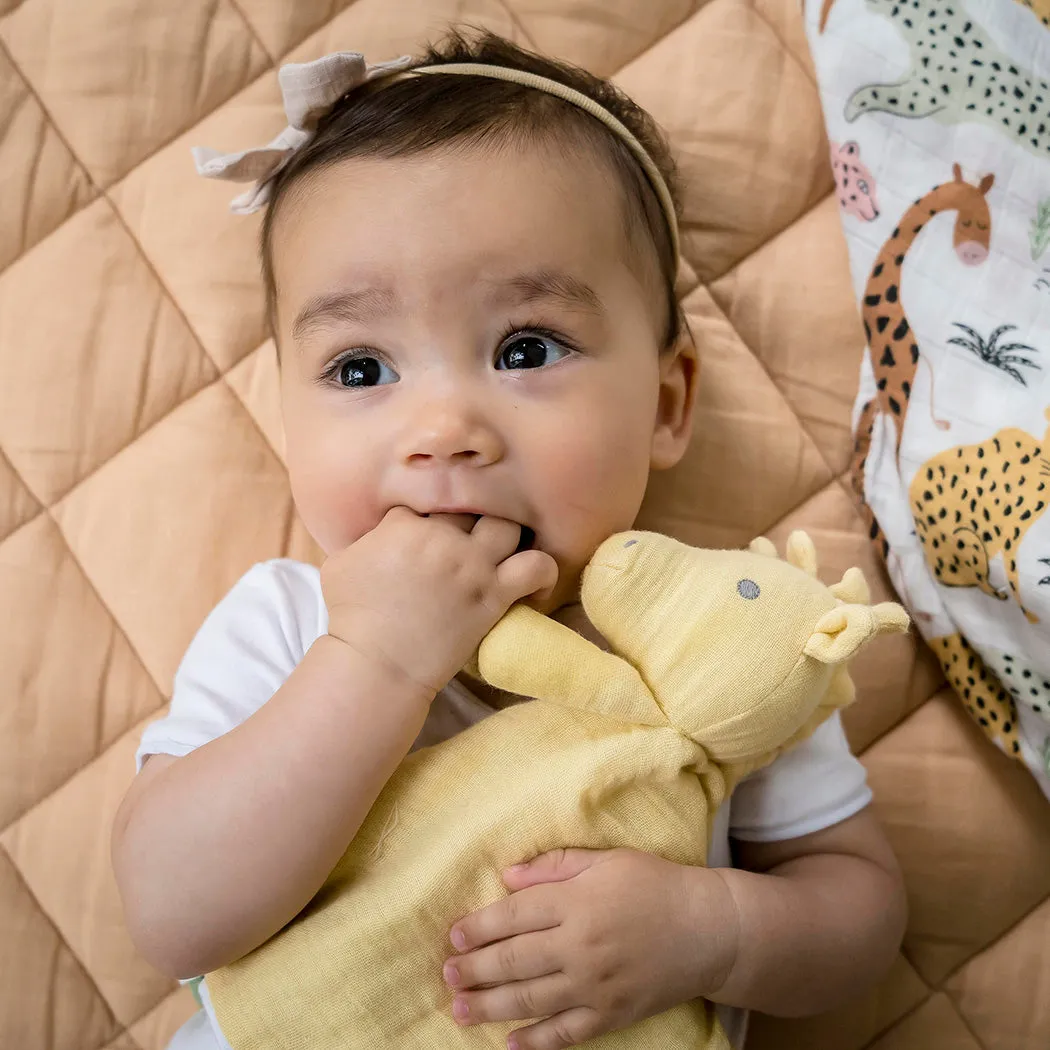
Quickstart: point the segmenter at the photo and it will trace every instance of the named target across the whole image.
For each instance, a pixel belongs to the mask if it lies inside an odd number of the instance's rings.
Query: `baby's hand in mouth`
[[[475,514],[454,514],[439,512],[423,515],[429,518],[442,518],[454,524],[465,532],[470,533],[482,516]],[[530,527],[523,524],[519,526],[521,530],[519,541],[514,553],[519,553],[533,548],[536,538],[535,531]]]

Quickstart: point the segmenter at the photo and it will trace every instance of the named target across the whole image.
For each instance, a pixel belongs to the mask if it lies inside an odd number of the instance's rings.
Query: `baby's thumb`
[[[557,582],[559,573],[556,561],[551,555],[539,550],[527,550],[513,555],[498,565],[496,575],[499,586],[505,600],[510,604],[524,597],[539,592],[538,597],[543,598],[549,596]]]

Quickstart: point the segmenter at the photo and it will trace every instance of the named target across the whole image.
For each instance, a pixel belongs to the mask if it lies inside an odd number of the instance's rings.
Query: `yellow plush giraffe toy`
[[[499,711],[451,739],[408,755],[386,786],[347,851],[311,903],[283,931],[239,961],[206,975],[206,987],[224,1035],[235,1050],[335,1050],[504,1048],[514,1022],[460,1028],[451,1018],[451,992],[441,978],[449,928],[457,919],[504,896],[503,868],[557,847],[635,848],[684,864],[705,864],[713,814],[742,776],[768,763],[854,697],[845,662],[878,632],[907,630],[908,616],[893,602],[870,606],[865,578],[855,567],[830,588],[818,581],[815,548],[804,532],[790,535],[785,562],[767,539],[756,540],[747,551],[702,550],[653,533],[635,531],[614,535],[599,547],[582,576],[583,609],[613,650],[605,652],[558,622],[520,604],[513,607],[480,644],[475,668],[491,685],[535,699]],[[729,1046],[710,1003],[698,999],[584,1044],[595,1050],[682,1047],[721,1049]]]

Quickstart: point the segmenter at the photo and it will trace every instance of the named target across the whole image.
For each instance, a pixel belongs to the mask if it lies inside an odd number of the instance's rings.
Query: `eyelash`
[[[498,339],[498,352],[502,350],[505,344],[512,336],[534,334],[539,335],[558,343],[573,354],[577,354],[581,352],[577,345],[561,333],[540,324],[522,324],[512,323],[507,325]],[[337,378],[343,365],[352,360],[360,358],[374,357],[393,369],[392,364],[386,356],[377,351],[365,351],[359,349],[346,351],[334,358],[319,376],[317,382],[322,385],[330,384]]]
[[[578,354],[582,351],[572,340],[560,333],[541,324],[512,324],[506,327],[498,339],[498,350],[502,350],[505,344],[512,336],[519,335],[537,334],[561,345],[574,354]]]

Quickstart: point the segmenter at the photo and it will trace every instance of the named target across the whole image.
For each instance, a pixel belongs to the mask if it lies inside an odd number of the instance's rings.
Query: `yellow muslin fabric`
[[[219,1025],[234,1050],[336,1050],[500,1048],[520,1021],[460,1028],[451,1018],[452,994],[442,979],[442,962],[453,953],[447,934],[455,920],[506,895],[500,872],[511,864],[558,847],[629,848],[653,852],[680,864],[704,865],[713,815],[741,776],[768,763],[854,697],[845,663],[871,636],[908,628],[905,611],[891,602],[869,608],[864,577],[854,568],[830,588],[817,579],[814,547],[804,533],[791,534],[785,562],[767,540],[757,540],[748,551],[701,550],[658,534],[635,531],[613,535],[595,553],[582,578],[583,609],[613,650],[606,653],[558,622],[518,604],[483,639],[475,668],[493,686],[536,699],[498,712],[449,740],[409,755],[389,781],[339,863],[309,905],[279,934],[240,960],[205,976]],[[729,1047],[710,1003],[698,999],[584,1044],[593,1050],[721,1049]]]

